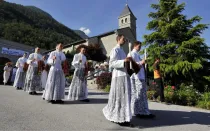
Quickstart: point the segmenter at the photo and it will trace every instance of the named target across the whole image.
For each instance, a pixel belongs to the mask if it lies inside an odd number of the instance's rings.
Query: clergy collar
[[[117,47],[122,48],[122,44],[121,46],[118,42],[117,44]]]
[[[58,52],[62,52],[57,49],[56,50]]]
[[[138,53],[138,52],[135,48],[131,51]]]

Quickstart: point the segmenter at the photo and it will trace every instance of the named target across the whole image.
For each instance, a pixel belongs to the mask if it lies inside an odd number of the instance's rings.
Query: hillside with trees
[[[40,9],[36,7],[32,6],[23,6],[18,4],[10,3],[5,1],[1,1],[0,4],[0,38],[1,38],[21,43],[32,46],[38,46],[42,48],[47,49],[55,48],[55,43],[56,45],[59,41],[65,44],[80,40],[81,39],[83,39],[72,30],[55,20],[51,15]]]

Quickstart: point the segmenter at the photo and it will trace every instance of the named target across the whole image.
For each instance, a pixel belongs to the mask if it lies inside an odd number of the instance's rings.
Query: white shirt
[[[41,60],[42,60],[42,55],[41,55],[37,53],[33,53],[31,54],[30,54],[28,59],[27,62],[30,66],[37,67],[38,67],[38,61]],[[33,59],[35,59],[37,60],[32,62]]]
[[[50,69],[62,70],[62,62],[66,60],[66,56],[65,55],[62,51],[56,51],[58,50],[51,52],[47,61],[48,64],[52,66],[51,67]],[[54,60],[53,61],[53,56],[56,56],[56,59]]]
[[[18,69],[17,70],[21,72],[23,72],[23,68],[25,63],[27,62],[27,58],[22,57],[18,59],[16,63],[16,67],[18,67]]]
[[[131,51],[131,55],[130,55],[137,64],[141,66],[141,60],[142,60],[139,53],[136,49],[134,49]],[[144,67],[141,67],[140,72],[139,70],[138,74],[135,74],[135,73],[130,77],[133,79],[138,79],[145,80],[145,71]]]
[[[124,51],[120,45],[115,46],[111,51],[110,54],[110,59],[109,64],[110,68],[114,69],[113,70],[112,75],[113,79],[115,77],[125,76],[128,75],[126,70],[124,66],[124,60],[126,57],[126,55]]]
[[[12,69],[12,67],[6,66],[4,68],[5,73],[6,72],[10,72]]]
[[[85,65],[87,60],[85,55],[81,53],[77,53],[79,54],[75,54],[73,59],[72,64],[75,68],[85,68]],[[78,62],[81,60],[82,60],[82,63]]]

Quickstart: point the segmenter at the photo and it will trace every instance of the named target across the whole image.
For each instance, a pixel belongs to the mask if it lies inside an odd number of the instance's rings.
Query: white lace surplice
[[[26,78],[24,86],[24,91],[31,92],[37,91],[41,91],[42,90],[41,87],[41,81],[40,74],[38,74],[38,61],[42,59],[42,55],[41,55],[37,53],[32,53],[31,55],[30,53],[28,60],[27,58],[27,62],[29,65],[26,75]],[[33,59],[36,59],[36,61],[32,62]]]
[[[10,73],[12,69],[11,67],[5,66],[4,69],[3,78],[4,78],[3,82],[6,84],[8,82],[10,75]]]
[[[27,59],[23,57],[22,57],[18,59],[16,63],[16,67],[18,67],[15,78],[14,83],[15,84],[12,86],[17,87],[23,88],[24,87],[25,79],[25,72],[23,70],[24,64],[26,63]]]
[[[45,70],[43,70],[41,76],[41,83],[42,89],[44,89],[46,85],[48,74],[49,73]],[[45,65],[47,64],[47,61],[44,61]]]
[[[135,115],[139,114],[142,115],[149,115],[150,113],[149,109],[148,108],[148,103],[146,91],[147,91],[146,87],[145,78],[145,71],[143,65],[142,67],[138,73],[139,74],[133,74],[131,77],[132,92],[131,99],[131,106],[132,114]],[[131,56],[136,62],[138,64],[141,66],[141,60],[140,55],[135,49],[131,52]]]
[[[132,117],[130,105],[131,97],[130,99],[131,93],[131,89],[130,78],[128,75],[124,66],[124,60],[126,57],[126,55],[123,50],[118,44],[115,48],[113,48],[110,54],[110,60],[109,64],[110,66],[113,70],[112,75],[111,88],[110,90],[108,103],[103,109],[103,113],[107,120],[120,123],[126,122],[130,122],[130,121]]]
[[[87,60],[85,55],[84,55],[80,53],[76,54],[75,54],[73,59],[72,64],[75,68],[74,74],[72,80],[71,84],[69,88],[69,92],[68,97],[69,100],[82,100],[87,99],[88,94],[87,85],[87,81],[85,77],[85,64]],[[82,63],[79,62],[79,60],[82,60]]]
[[[44,92],[42,97],[46,99],[44,100],[60,100],[64,99],[65,93],[65,78],[64,73],[62,69],[62,62],[66,60],[66,57],[64,53],[60,51],[55,51],[51,52],[49,57],[47,61],[48,64],[52,66],[51,67],[48,76],[47,81]],[[56,56],[56,60],[52,60],[53,56]]]

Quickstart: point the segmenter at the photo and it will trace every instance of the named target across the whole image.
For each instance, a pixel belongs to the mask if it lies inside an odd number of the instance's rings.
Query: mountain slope
[[[1,1],[0,4],[0,37],[9,40],[14,41],[33,46],[38,46],[42,48],[47,49],[55,48],[55,46],[58,42],[62,42],[65,44],[80,40],[81,39],[83,39],[72,30],[55,20],[51,15],[40,9],[36,7],[32,6],[24,6],[17,4]]]
[[[38,13],[41,13],[45,15],[50,17],[51,19],[52,17],[52,16],[46,12],[42,10],[41,9],[34,6],[24,6]]]
[[[80,37],[84,39],[88,39],[89,38],[83,31],[79,30],[74,30],[74,32],[80,36]]]

